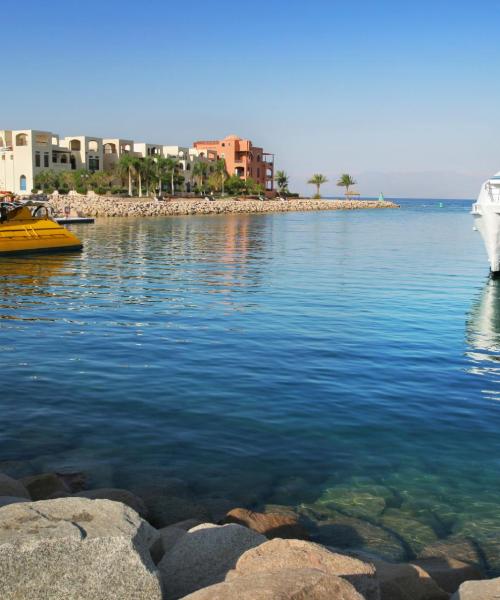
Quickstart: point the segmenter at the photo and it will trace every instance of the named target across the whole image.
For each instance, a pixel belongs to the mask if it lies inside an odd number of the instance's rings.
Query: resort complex
[[[217,172],[217,164],[224,163],[227,174],[245,181],[254,180],[268,196],[273,194],[274,156],[253,145],[251,141],[232,135],[222,140],[195,142],[193,147],[136,142],[130,139],[96,137],[81,135],[61,137],[49,131],[33,130],[0,130],[0,190],[8,190],[21,195],[27,195],[37,188],[37,175],[52,172],[56,174],[78,172],[116,174],[118,165],[123,156],[127,155],[133,158],[148,158],[158,162],[159,157],[174,159],[176,180],[172,187],[183,194],[193,192],[201,174],[201,179]]]

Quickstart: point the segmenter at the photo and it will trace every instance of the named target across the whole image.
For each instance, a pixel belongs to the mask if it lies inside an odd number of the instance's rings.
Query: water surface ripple
[[[421,202],[403,203],[401,210],[107,220],[74,228],[86,246],[81,254],[0,259],[0,346],[4,386],[1,394],[0,457],[4,460],[29,460],[46,469],[61,457],[105,467],[109,483],[122,485],[130,474],[152,470],[187,480],[202,495],[223,495],[258,506],[271,502],[351,511],[344,494],[354,495],[356,502],[385,496],[376,486],[389,490],[382,510],[360,516],[401,533],[393,519],[405,517],[425,524],[439,537],[466,535],[479,539],[493,530],[500,534],[500,283],[488,281],[485,255],[478,235],[472,231],[469,202]]]

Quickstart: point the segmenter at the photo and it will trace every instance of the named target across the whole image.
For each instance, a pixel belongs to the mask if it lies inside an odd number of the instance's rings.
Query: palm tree
[[[349,191],[349,187],[355,185],[356,181],[348,174],[344,173],[340,177],[337,183],[337,186],[346,188],[346,190],[345,194],[348,195]]]
[[[133,168],[135,173],[136,173],[138,181],[138,196],[142,198],[142,184],[143,164],[143,160],[145,160],[141,157],[133,157]]]
[[[167,177],[168,173],[168,168],[169,162],[167,158],[162,156],[158,156],[155,161],[156,167],[156,176],[158,180],[159,194],[161,195],[163,187],[163,179]]]
[[[171,187],[171,192],[173,196],[175,193],[175,176],[179,167],[179,160],[175,157],[170,156],[166,158],[166,169],[167,173],[170,177]]]
[[[226,163],[224,157],[216,160],[214,174],[216,178],[218,184],[220,183],[221,194],[224,195],[224,186],[227,175]]]
[[[156,165],[155,160],[152,156],[147,156],[142,159],[141,164],[141,176],[145,183],[147,192],[149,194],[151,193],[151,189],[154,183],[156,176]]]
[[[202,161],[196,161],[193,167],[193,176],[197,178],[199,186],[204,194],[205,191],[204,184],[206,177],[208,173],[208,164]]]
[[[128,195],[132,197],[132,179],[135,169],[136,161],[135,157],[134,157],[129,154],[123,154],[120,158],[118,164],[118,169],[121,175],[128,175]]]
[[[326,183],[328,181],[326,177],[322,174],[315,174],[308,180],[308,184],[311,184],[316,186],[317,191],[315,195],[317,199],[321,198],[320,192],[320,188],[322,184]]]
[[[274,179],[278,187],[279,194],[284,195],[288,192],[289,178],[285,171],[281,170],[276,171]]]

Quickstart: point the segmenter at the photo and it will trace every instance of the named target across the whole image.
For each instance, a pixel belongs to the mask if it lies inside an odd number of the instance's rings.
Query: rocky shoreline
[[[23,599],[176,600],[288,600],[490,600],[500,595],[500,578],[487,580],[480,560],[461,543],[434,542],[423,548],[413,560],[404,563],[397,554],[392,559],[374,551],[345,546],[343,538],[353,524],[341,513],[327,521],[315,521],[314,511],[306,505],[299,507],[267,505],[258,512],[239,506],[224,498],[196,499],[185,482],[177,478],[160,477],[138,483],[130,488],[91,488],[92,475],[83,471],[66,470],[22,475],[18,465],[3,463],[0,475],[0,599],[5,600]]]
[[[271,200],[243,199],[232,198],[212,200],[185,198],[177,198],[170,200],[158,201],[147,198],[125,198],[91,195],[87,196],[73,195],[62,196],[53,194],[50,198],[50,204],[56,213],[62,215],[66,207],[70,207],[72,214],[91,217],[142,217],[249,213],[265,213],[299,211],[346,210],[398,208],[397,204],[387,201],[341,200],[321,200],[307,199]]]

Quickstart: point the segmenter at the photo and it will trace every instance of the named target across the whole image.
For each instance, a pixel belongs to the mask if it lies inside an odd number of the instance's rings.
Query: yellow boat
[[[53,220],[50,216],[47,206],[42,202],[35,202],[29,201],[22,204],[14,202],[0,202],[0,256],[8,254],[40,252],[49,252],[67,250],[79,250],[83,247],[81,241],[71,232]]]

